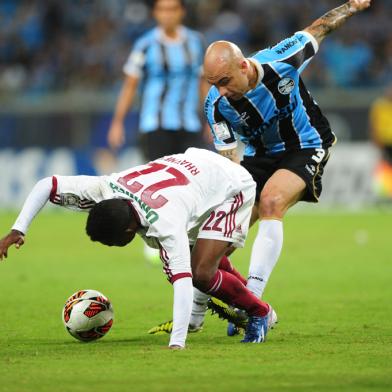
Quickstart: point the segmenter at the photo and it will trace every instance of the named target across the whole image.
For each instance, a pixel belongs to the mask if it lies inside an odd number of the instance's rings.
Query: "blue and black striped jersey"
[[[258,52],[249,59],[256,67],[260,78],[255,88],[249,91],[239,100],[234,100],[220,95],[216,87],[212,86],[206,98],[205,105],[205,112],[213,133],[216,150],[223,150],[237,147],[237,137],[245,144],[245,156],[269,155],[289,150],[312,148],[328,148],[335,142],[335,136],[331,130],[328,122],[306,88],[300,76],[303,70],[318,50],[318,43],[311,34],[301,31],[282,41],[275,46]]]
[[[151,30],[138,39],[123,69],[126,74],[141,78],[140,91],[141,95],[140,122],[139,126],[141,132],[150,132],[158,129],[177,130],[184,129],[190,132],[199,132],[201,127],[199,115],[199,81],[204,49],[203,41],[199,33],[185,27],[181,27],[181,39],[173,41],[165,38],[161,29],[157,27]]]

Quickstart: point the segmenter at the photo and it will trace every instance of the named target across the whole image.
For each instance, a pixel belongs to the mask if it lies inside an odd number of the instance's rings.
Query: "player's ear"
[[[243,59],[241,60],[240,60],[239,64],[241,72],[244,73],[248,72],[250,65],[248,60],[244,59]]]

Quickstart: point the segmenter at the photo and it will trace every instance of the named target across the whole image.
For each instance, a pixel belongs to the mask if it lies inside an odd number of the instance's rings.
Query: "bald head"
[[[215,79],[219,76],[224,72],[231,69],[234,65],[238,65],[244,58],[244,57],[239,47],[233,43],[228,41],[216,41],[207,48],[204,60],[204,71],[206,75],[207,79]]]
[[[225,41],[216,41],[207,48],[204,60],[204,75],[208,83],[216,87],[220,95],[235,100],[239,100],[248,91],[256,86],[258,74],[255,67],[249,59],[245,58],[240,49],[236,45],[231,42]]]

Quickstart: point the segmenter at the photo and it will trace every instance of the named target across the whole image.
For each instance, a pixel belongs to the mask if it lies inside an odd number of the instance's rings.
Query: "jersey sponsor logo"
[[[230,130],[225,122],[218,122],[220,123],[213,124],[213,127],[215,135],[218,140],[223,141],[230,138],[231,136]]]
[[[117,192],[125,195],[129,197],[130,199],[135,201],[140,206],[141,210],[145,215],[146,220],[151,224],[155,222],[159,219],[159,214],[144,202],[138,197],[130,192],[124,189],[117,184],[110,182],[110,186],[113,191],[113,192]]]
[[[243,128],[238,130],[238,133],[247,137],[254,140],[261,136],[263,132],[273,126],[276,122],[288,117],[292,114],[296,108],[298,104],[297,98],[294,95],[293,101],[289,104],[279,109],[274,111],[274,115],[269,119],[262,124],[259,129],[249,129]]]
[[[283,95],[287,95],[291,93],[295,86],[295,83],[293,79],[289,78],[283,78],[278,84],[278,91]]]
[[[276,53],[280,55],[284,54],[287,51],[292,47],[298,42],[298,39],[295,38],[285,43],[285,45],[281,46],[277,49],[276,48]]]

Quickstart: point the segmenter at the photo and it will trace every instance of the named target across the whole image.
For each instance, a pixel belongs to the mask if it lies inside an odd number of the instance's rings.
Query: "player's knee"
[[[198,289],[201,291],[206,292],[210,287],[211,282],[213,278],[213,274],[209,271],[204,269],[196,268],[193,272],[193,285]]]
[[[267,217],[271,216],[279,218],[282,218],[284,214],[287,209],[285,199],[281,193],[277,192],[262,192],[260,196],[259,209],[259,217]]]

